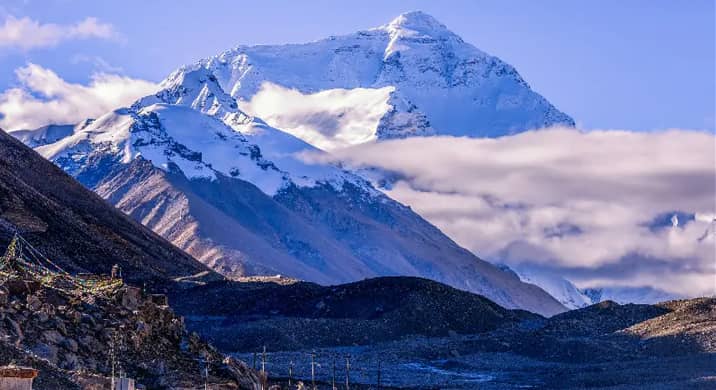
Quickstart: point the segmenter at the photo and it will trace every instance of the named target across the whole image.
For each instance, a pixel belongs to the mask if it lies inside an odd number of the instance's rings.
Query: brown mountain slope
[[[173,278],[204,273],[206,278],[219,278],[215,273],[150,230],[126,216],[34,151],[0,130],[0,244],[3,250],[16,230],[53,261],[70,272],[109,273],[112,266],[117,263],[122,267],[125,279],[131,283],[161,284]]]

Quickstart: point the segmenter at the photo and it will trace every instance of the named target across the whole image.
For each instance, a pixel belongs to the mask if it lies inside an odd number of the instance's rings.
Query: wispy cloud
[[[74,24],[64,25],[49,23],[42,23],[27,17],[17,18],[13,16],[7,16],[0,28],[0,47],[18,48],[24,50],[43,47],[51,47],[68,40],[93,38],[104,39],[120,39],[119,35],[111,24],[104,23],[93,17],[88,17],[81,21]]]
[[[599,131],[583,132],[567,129],[551,129],[495,139],[474,139],[443,137],[404,139],[365,145],[320,156],[310,155],[308,159],[341,161],[355,167],[370,167],[389,172],[395,179],[388,194],[409,205],[461,244],[487,259],[516,265],[526,263],[563,274],[585,287],[600,284],[627,285],[649,285],[685,295],[716,294],[716,260],[713,223],[716,194],[716,137],[712,134],[680,130],[649,133],[622,131]],[[664,224],[654,223],[677,211],[693,216],[673,227],[669,217]]]
[[[119,66],[115,66],[106,61],[105,59],[100,56],[96,56],[83,54],[77,54],[70,58],[70,63],[75,64],[87,63],[91,65],[97,71],[105,73],[119,73],[123,72],[123,68]]]
[[[113,74],[96,73],[88,85],[69,83],[50,70],[35,64],[28,64],[27,66],[17,69],[16,73],[20,86],[6,90],[0,94],[0,127],[9,130],[34,128],[51,123],[60,124],[76,123],[86,118],[95,117],[116,108],[128,105],[138,98],[156,91],[158,86],[151,82]]]

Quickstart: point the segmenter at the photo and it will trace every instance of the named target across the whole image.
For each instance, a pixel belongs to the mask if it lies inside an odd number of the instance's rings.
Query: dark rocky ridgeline
[[[203,273],[205,279],[218,278],[217,274],[140,224],[129,218],[28,147],[0,130],[0,246],[3,250],[17,231],[49,258],[69,272],[88,272],[107,275],[114,264],[119,264],[123,270],[125,279],[131,283],[141,285],[146,282],[150,288],[163,288],[171,279]]]
[[[225,351],[257,350],[264,345],[273,350],[310,348],[320,346],[363,345],[418,336],[442,336],[477,333],[513,326],[524,321],[543,321],[542,316],[519,310],[508,310],[481,296],[425,279],[409,277],[381,277],[353,283],[327,287],[310,283],[266,278],[240,282],[228,281],[216,282],[178,292],[172,299],[178,313],[184,315],[189,328],[198,332],[213,344]]]
[[[196,388],[203,385],[205,361],[209,361],[208,380],[213,389],[251,389],[259,380],[255,372],[238,360],[226,357],[185,329],[183,321],[165,304],[165,296],[149,295],[144,297],[140,289],[125,286],[106,296],[68,293],[39,284],[10,279],[0,286],[0,335],[3,341],[0,345],[0,364],[16,363],[32,366],[40,370],[35,389],[50,389],[108,385],[114,360],[116,372],[122,371],[147,388]]]

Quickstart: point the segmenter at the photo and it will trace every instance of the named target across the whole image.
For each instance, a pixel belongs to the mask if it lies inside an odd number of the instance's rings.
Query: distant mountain
[[[581,289],[565,278],[553,272],[526,265],[511,267],[500,263],[499,268],[516,274],[523,282],[533,284],[545,290],[562,304],[569,309],[580,309],[600,302],[611,301],[621,304],[654,304],[681,298],[677,295],[647,286],[632,287],[628,286],[609,286]]]
[[[87,272],[108,274],[115,263],[122,267],[125,279],[136,284],[147,282],[166,283],[175,278],[202,275],[206,278],[220,278],[215,273],[153,232],[125,215],[28,147],[0,130],[0,252],[4,250],[15,232],[19,233],[54,262],[69,272]],[[47,130],[54,127],[47,127],[40,130],[47,137],[54,139],[56,132]]]
[[[483,52],[461,38],[431,16],[421,12],[410,12],[401,15],[384,26],[303,44],[240,46],[178,70],[174,77],[200,69],[208,70],[222,88],[235,98],[243,111],[262,118],[270,124],[324,150],[380,139],[400,138],[417,135],[446,135],[480,137],[493,137],[555,125],[574,126],[574,121],[532,90],[513,67],[499,59]]]
[[[581,291],[572,283],[568,280],[560,276],[550,272],[537,269],[526,266],[512,268],[522,281],[536,285],[545,290],[567,308],[572,309],[582,308],[598,302],[599,300],[595,301]],[[508,269],[509,267],[502,265],[502,269]]]
[[[607,286],[596,288],[580,289],[567,279],[553,272],[525,265],[510,268],[505,265],[499,265],[500,268],[514,272],[522,281],[538,286],[546,291],[566,307],[570,309],[578,309],[605,301],[612,301],[621,304],[654,304],[681,298],[677,295],[661,290],[646,286]]]
[[[681,298],[677,295],[647,286],[616,286],[611,287],[590,288],[582,290],[583,294],[588,297],[592,303],[596,303],[608,300],[623,304],[631,303],[640,304],[653,304]]]
[[[564,307],[538,287],[521,282],[517,277],[475,257],[411,210],[386,196],[360,177],[334,166],[319,166],[306,164],[296,154],[303,151],[316,151],[312,146],[241,111],[233,98],[224,92],[215,76],[206,69],[176,72],[163,82],[157,93],[138,100],[135,104],[72,127],[72,133],[57,137],[44,128],[20,133],[21,138],[36,145],[36,150],[123,211],[219,272],[228,276],[282,274],[323,284],[348,282],[376,276],[399,275],[424,277],[483,295],[508,308],[520,308],[547,315],[563,311]]]

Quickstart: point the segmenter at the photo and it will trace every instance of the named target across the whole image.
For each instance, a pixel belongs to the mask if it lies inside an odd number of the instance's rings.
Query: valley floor
[[[716,389],[716,353],[705,353],[668,357],[649,357],[588,363],[567,363],[535,359],[508,352],[472,352],[464,350],[480,336],[458,336],[445,338],[421,338],[356,347],[340,347],[298,351],[280,351],[267,353],[266,368],[270,377],[285,384],[292,361],[294,383],[299,380],[311,384],[311,352],[315,352],[315,379],[328,389],[331,388],[333,358],[336,362],[335,378],[338,388],[345,388],[346,356],[351,358],[350,382],[353,388],[377,388],[379,361],[381,388],[424,389],[484,389],[495,390],[524,388],[541,389],[575,389],[594,388],[619,390],[644,389]],[[254,357],[253,353],[237,353],[237,357],[251,364]],[[261,354],[256,354],[256,366],[260,368]]]

